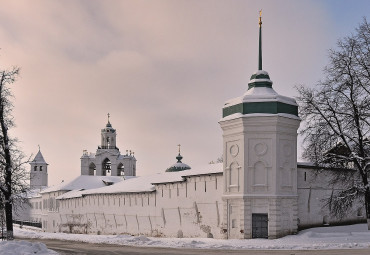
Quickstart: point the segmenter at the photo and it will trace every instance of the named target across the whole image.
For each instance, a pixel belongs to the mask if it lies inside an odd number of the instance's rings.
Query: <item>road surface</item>
[[[226,254],[237,255],[312,255],[370,255],[370,248],[364,249],[353,249],[331,250],[305,250],[301,251],[297,250],[229,250],[199,249],[177,248],[165,248],[124,246],[105,244],[96,244],[77,242],[59,240],[43,239],[31,239],[17,238],[17,240],[26,240],[32,242],[43,242],[48,248],[56,251],[63,255],[121,255],[122,254],[143,255],[155,254],[192,255],[200,254],[205,255],[222,255]]]

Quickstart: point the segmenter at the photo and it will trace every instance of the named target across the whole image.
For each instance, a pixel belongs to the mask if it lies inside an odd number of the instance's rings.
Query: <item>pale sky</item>
[[[146,175],[163,171],[176,161],[177,144],[181,144],[183,162],[193,166],[206,164],[222,155],[222,134],[219,124],[223,103],[229,99],[242,95],[247,89],[247,84],[251,75],[257,68],[258,38],[258,10],[263,9],[263,69],[269,72],[275,90],[280,94],[293,97],[298,95],[293,87],[301,83],[312,87],[322,76],[322,70],[327,61],[327,50],[335,45],[337,39],[350,34],[366,15],[369,21],[370,5],[369,0],[314,0],[300,1],[252,0],[248,1],[220,0],[95,1],[91,0],[57,1],[50,0],[16,1],[0,0],[0,69],[9,68],[14,65],[21,67],[21,76],[13,86],[15,108],[13,113],[17,127],[10,132],[21,140],[20,146],[28,156],[37,154],[39,144],[45,159],[49,164],[49,184],[53,185],[80,175],[80,160],[83,150],[95,152],[100,142],[100,131],[107,123],[107,113],[111,113],[111,123],[117,131],[117,144],[123,155],[127,149],[134,151],[137,159],[137,175]]]

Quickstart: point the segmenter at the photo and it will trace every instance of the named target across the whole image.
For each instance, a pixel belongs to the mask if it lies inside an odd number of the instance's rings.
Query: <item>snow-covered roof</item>
[[[40,191],[41,192],[47,188],[46,186],[44,187],[36,188],[28,190],[27,192],[22,194],[22,196],[29,198],[34,198],[41,197]]]
[[[191,170],[184,171],[178,172],[167,172],[134,178],[127,179],[109,186],[99,188],[95,188],[82,190],[77,190],[77,189],[72,192],[68,192],[57,197],[57,199],[65,199],[77,197],[82,197],[83,195],[100,194],[130,193],[151,192],[155,190],[155,185],[163,183],[172,183],[185,181],[186,177],[204,175],[215,174],[223,172],[223,166],[222,162],[217,164],[210,164],[203,166],[198,167]]]
[[[80,189],[91,189],[103,187],[107,185],[107,183],[115,183],[119,182],[123,180],[123,177],[117,176],[95,176],[81,175],[71,181],[67,182],[63,182],[57,185],[47,188],[41,192],[40,191],[41,194],[46,193],[58,191],[68,191]]]
[[[192,168],[190,166],[186,164],[181,162],[178,162],[174,164],[169,167],[166,171],[167,172],[173,172],[187,170]]]
[[[295,99],[280,95],[272,88],[266,87],[252,87],[245,92],[243,96],[231,99],[227,101],[226,100],[225,107],[227,107],[241,103],[252,102],[281,102],[292,105],[297,106]]]

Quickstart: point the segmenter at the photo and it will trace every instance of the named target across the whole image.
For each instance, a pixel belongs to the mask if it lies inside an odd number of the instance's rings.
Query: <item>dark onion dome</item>
[[[177,157],[176,158],[178,161],[167,169],[166,172],[177,172],[185,170],[188,170],[192,168],[190,166],[186,164],[181,162],[182,158],[183,158],[180,153],[179,153]]]
[[[108,115],[108,121],[105,128],[101,130],[103,131],[101,132],[109,132],[114,133],[116,131],[112,126],[110,122],[110,115],[108,112],[107,117]]]
[[[109,132],[114,133],[116,131],[112,126],[109,120],[108,119],[108,123],[107,123],[105,128],[101,130],[104,132]]]

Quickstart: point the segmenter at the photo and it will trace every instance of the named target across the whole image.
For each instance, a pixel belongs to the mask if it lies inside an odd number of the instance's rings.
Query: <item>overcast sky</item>
[[[100,142],[100,131],[107,122],[107,113],[111,113],[111,123],[117,131],[117,145],[123,154],[127,149],[134,151],[137,159],[137,175],[145,175],[163,171],[176,161],[177,143],[182,145],[183,162],[193,167],[217,159],[222,153],[222,134],[219,125],[223,103],[228,99],[242,95],[247,89],[247,84],[251,74],[257,69],[258,37],[258,11],[263,8],[263,69],[269,72],[275,90],[280,94],[293,97],[297,95],[294,86],[300,84],[312,86],[322,77],[322,70],[327,61],[327,49],[334,47],[337,39],[350,34],[366,15],[369,20],[370,2],[366,0],[256,1],[206,1],[200,0],[136,1],[54,1],[50,0],[16,1],[0,0],[0,69],[18,65],[21,69],[21,76],[14,85],[15,103],[14,115],[17,127],[11,131],[12,136],[17,136],[26,155],[37,154],[39,144],[45,159],[49,164],[49,184],[56,184],[80,175],[80,158],[84,149],[94,153]]]

